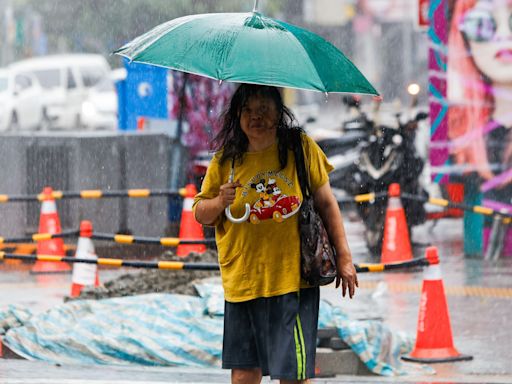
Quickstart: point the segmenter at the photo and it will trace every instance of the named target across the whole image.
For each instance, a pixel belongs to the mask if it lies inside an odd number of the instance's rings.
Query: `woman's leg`
[[[251,369],[232,369],[231,374],[231,384],[260,384],[262,377],[262,373],[260,368],[253,368]]]

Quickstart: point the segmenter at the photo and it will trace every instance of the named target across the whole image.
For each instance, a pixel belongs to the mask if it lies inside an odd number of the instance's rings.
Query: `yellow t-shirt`
[[[223,284],[226,300],[230,302],[240,302],[262,297],[270,297],[298,291],[301,287],[300,268],[300,244],[297,214],[302,200],[302,196],[296,170],[293,152],[289,150],[286,168],[279,170],[278,148],[277,143],[262,151],[245,153],[242,164],[235,162],[235,180],[239,180],[242,185],[236,192],[235,202],[231,206],[231,214],[237,218],[243,216],[246,202],[252,207],[249,221],[237,224],[230,222],[223,213],[216,223],[216,240]],[[312,139],[304,134],[303,141],[306,164],[309,168],[310,182],[313,192],[328,181],[328,174],[333,168],[328,162],[326,156]],[[193,210],[201,199],[212,199],[218,195],[220,186],[228,181],[232,161],[227,160],[220,166],[220,153],[216,153],[209,166],[199,194],[195,197]]]

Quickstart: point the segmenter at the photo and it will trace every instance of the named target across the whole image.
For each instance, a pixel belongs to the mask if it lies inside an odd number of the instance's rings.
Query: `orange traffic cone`
[[[45,187],[40,198],[42,201],[38,233],[61,234],[61,226],[59,217],[57,212],[56,205],[53,195],[53,191],[51,187]],[[37,242],[37,255],[44,255],[65,256],[64,242],[62,238],[46,240]],[[31,271],[33,273],[43,273],[66,272],[71,269],[67,263],[59,262],[37,261],[34,265]]]
[[[417,329],[417,335],[415,347],[411,354],[402,358],[408,361],[428,363],[436,363],[465,360],[471,360],[472,356],[460,354],[454,347],[447,304],[444,289],[439,262],[438,252],[436,247],[428,247],[426,250],[426,257],[431,264],[424,270],[424,274]]]
[[[409,233],[404,209],[400,199],[400,184],[393,183],[389,186],[388,195],[388,203],[385,221],[381,255],[381,263],[386,263],[412,260],[412,250],[409,237]]]
[[[81,291],[84,286],[99,286],[99,280],[97,264],[73,263],[72,283],[70,297],[77,297],[80,295]],[[93,227],[91,221],[82,221],[80,225],[80,231],[75,258],[97,260],[97,257],[91,237],[93,232]]]
[[[192,206],[194,197],[197,193],[197,190],[194,184],[188,184],[185,188],[186,192],[183,204],[179,234],[180,240],[185,239],[192,239],[196,240],[199,239],[204,240],[204,235],[202,225],[196,221],[192,210]],[[177,249],[177,255],[181,257],[185,257],[191,252],[203,253],[207,250],[205,244],[180,244]]]

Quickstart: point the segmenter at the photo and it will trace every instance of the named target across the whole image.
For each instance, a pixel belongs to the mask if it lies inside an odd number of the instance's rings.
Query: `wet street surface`
[[[472,361],[430,365],[437,371],[433,376],[407,376],[388,378],[373,376],[344,376],[314,380],[319,383],[354,382],[364,383],[393,382],[435,383],[440,382],[465,383],[512,383],[510,320],[512,316],[512,299],[511,294],[512,258],[493,261],[463,257],[462,220],[441,220],[433,229],[430,223],[414,230],[413,241],[422,245],[414,247],[416,256],[423,256],[426,243],[438,247],[449,310],[454,343],[460,353],[474,356]],[[85,383],[229,383],[229,372],[218,369],[123,366],[57,366],[41,362],[0,359],[0,383],[29,383],[33,384],[66,383],[74,384]],[[359,275],[360,287],[353,300],[341,297],[341,291],[331,286],[322,288],[322,297],[335,305],[341,306],[353,319],[379,318],[393,330],[404,332],[415,338],[422,281],[422,270],[417,270],[411,273],[368,273]],[[17,271],[14,265],[3,265],[0,271],[0,306],[13,305],[27,306],[34,311],[42,311],[62,302],[63,297],[69,294],[71,276],[67,274],[50,276],[31,275],[26,268]],[[346,221],[346,227],[355,262],[379,262],[379,257],[371,258],[368,254],[361,235],[364,230],[362,223]],[[130,270],[101,270],[100,278],[103,282]]]
[[[144,383],[159,384],[185,383],[189,384],[230,383],[230,375],[228,371],[218,369],[196,368],[146,367],[134,366],[123,367],[119,366],[94,366],[92,370],[90,366],[59,366],[51,365],[41,362],[34,362],[14,360],[0,360],[0,383],[5,384],[134,384]],[[352,383],[367,384],[395,382],[426,384],[431,383],[476,383],[484,384],[499,383],[510,383],[510,377],[497,375],[479,375],[475,376],[457,375],[446,377],[440,377],[436,376],[430,377],[400,377],[390,378],[374,376],[339,376],[335,378],[323,378],[312,380],[316,383],[322,384],[337,383]],[[262,383],[278,383],[264,377]]]

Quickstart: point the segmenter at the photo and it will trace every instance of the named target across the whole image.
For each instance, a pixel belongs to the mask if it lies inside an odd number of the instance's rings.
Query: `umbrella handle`
[[[250,206],[247,202],[245,205],[245,212],[243,216],[239,218],[237,218],[233,217],[230,211],[230,207],[229,206],[225,208],[225,213],[228,220],[234,223],[241,223],[245,222],[249,218],[250,212]]]
[[[234,223],[241,223],[245,222],[249,218],[250,212],[250,206],[247,202],[245,205],[245,212],[243,216],[239,218],[234,218],[231,213],[230,210],[230,206],[226,207],[225,209],[225,213],[228,220]],[[229,177],[228,182],[232,183],[234,180],[234,159],[233,159],[230,173]]]

